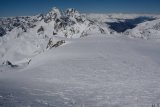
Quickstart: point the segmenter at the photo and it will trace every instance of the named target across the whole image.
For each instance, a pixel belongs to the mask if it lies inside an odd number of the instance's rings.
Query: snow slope
[[[130,37],[134,38],[138,38],[151,39],[160,39],[160,19],[156,19],[158,20],[148,21],[140,24],[134,28],[127,31],[124,33],[126,34]]]
[[[91,37],[82,38],[76,39],[67,39],[68,44],[60,46],[59,48],[49,50],[33,58],[29,65],[24,69],[19,70],[15,69],[18,72],[0,72],[0,106],[3,107],[70,107],[152,107],[152,104],[156,104],[160,102],[160,77],[160,63],[159,59],[160,55],[160,43],[153,40],[146,41],[137,39],[132,40],[132,39],[113,37],[107,37],[104,35],[99,36],[95,35]]]

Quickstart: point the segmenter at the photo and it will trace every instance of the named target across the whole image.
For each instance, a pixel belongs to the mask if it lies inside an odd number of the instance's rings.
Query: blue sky
[[[35,15],[39,13],[45,13],[51,9],[53,7],[57,7],[63,9],[70,8],[70,7],[78,9],[80,12],[91,13],[89,12],[96,13],[159,13],[160,15],[160,0],[0,0],[0,17],[9,16],[18,16]]]

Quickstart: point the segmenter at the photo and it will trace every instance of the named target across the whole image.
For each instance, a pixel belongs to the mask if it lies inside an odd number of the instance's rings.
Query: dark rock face
[[[105,33],[104,29],[100,28],[99,29],[102,34],[106,34]]]
[[[57,43],[52,46],[52,47],[56,47],[55,48],[65,43],[65,40],[61,40],[57,42]]]
[[[151,21],[156,19],[149,17],[137,17],[139,18],[131,19],[126,19],[123,23],[122,21],[116,22],[106,23],[109,24],[111,29],[112,29],[119,33],[124,32],[129,29],[132,29],[138,25],[136,24],[139,24],[146,21]]]
[[[57,33],[56,34],[53,30],[53,35],[56,35]]]
[[[21,25],[20,27],[22,28],[23,32],[27,32],[27,28],[25,26]]]
[[[53,40],[51,38],[48,43],[46,48],[49,49],[54,48],[52,47],[56,48],[65,43],[65,40],[61,40],[56,42],[57,43],[53,43]]]
[[[37,31],[37,33],[44,32],[44,28],[41,26]]]
[[[17,27],[21,25],[20,23],[16,23],[16,22],[12,25],[15,27]]]
[[[6,33],[6,32],[1,26],[0,28],[0,37],[4,36]]]
[[[18,65],[15,65],[10,62],[11,61],[7,61],[3,64],[5,64],[11,67],[18,67]]]
[[[160,31],[160,22],[158,23],[154,26],[153,25],[153,29]]]

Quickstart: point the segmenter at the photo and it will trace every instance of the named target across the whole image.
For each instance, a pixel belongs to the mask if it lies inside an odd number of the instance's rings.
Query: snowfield
[[[23,69],[21,68],[12,68],[12,70],[8,72],[0,72],[0,106],[3,107],[152,107],[152,104],[158,104],[160,101],[160,56],[160,42],[155,40],[150,40],[130,39],[122,37],[108,37],[105,35],[96,36],[98,35],[93,35],[92,37],[88,37],[75,39],[66,39],[67,43],[57,48],[52,49],[44,52],[34,57],[28,66]]]

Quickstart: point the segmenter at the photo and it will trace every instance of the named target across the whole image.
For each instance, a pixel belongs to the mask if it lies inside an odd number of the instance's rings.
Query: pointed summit
[[[63,15],[62,14],[61,10],[56,7],[53,7],[49,13],[52,14],[56,14],[57,16],[57,18],[59,18]]]
[[[80,17],[80,13],[75,9],[74,8],[70,8],[66,10],[66,15],[69,17],[76,17],[74,18]]]
[[[50,21],[58,19],[62,17],[62,13],[61,10],[55,7],[54,7],[50,10],[52,11],[50,11],[46,14],[45,21],[46,22],[50,22]]]

